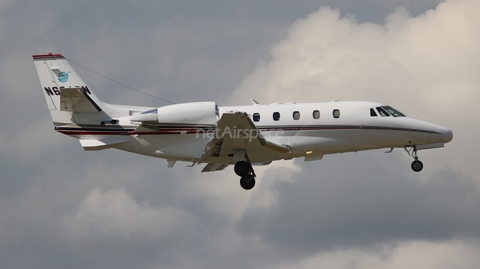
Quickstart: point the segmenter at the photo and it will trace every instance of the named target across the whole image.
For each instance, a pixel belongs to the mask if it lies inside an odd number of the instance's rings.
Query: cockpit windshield
[[[379,113],[381,117],[388,117],[390,116],[389,112],[382,107],[378,107],[376,108]]]
[[[405,115],[399,111],[395,109],[390,106],[382,106],[382,108],[383,108],[389,112],[392,116],[397,117],[405,117]]]

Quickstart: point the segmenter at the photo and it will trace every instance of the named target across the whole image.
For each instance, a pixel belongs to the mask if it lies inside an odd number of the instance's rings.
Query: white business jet
[[[439,148],[453,139],[452,130],[434,124],[407,117],[397,110],[389,106],[373,102],[348,102],[294,103],[261,105],[252,99],[252,105],[219,107],[215,102],[199,102],[175,104],[159,107],[149,107],[114,105],[102,102],[77,74],[63,55],[50,53],[43,55],[32,55],[45,98],[53,120],[55,130],[78,139],[85,150],[93,151],[111,148],[166,159],[170,168],[178,161],[190,162],[192,166],[196,164],[206,164],[202,172],[223,170],[230,165],[234,165],[234,171],[240,178],[240,185],[247,190],[254,187],[256,176],[252,165],[266,165],[277,160],[288,160],[301,157],[306,161],[320,160],[326,154],[349,152],[386,148],[391,152],[395,148],[404,148],[414,159],[411,168],[416,172],[422,171],[423,165],[418,159],[417,150]]]

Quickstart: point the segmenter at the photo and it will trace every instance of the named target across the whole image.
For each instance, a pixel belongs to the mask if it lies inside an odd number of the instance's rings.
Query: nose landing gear
[[[416,172],[420,172],[423,168],[423,163],[421,162],[422,161],[416,160],[412,162],[411,166],[412,170]]]
[[[417,150],[416,146],[408,146],[404,148],[414,159],[414,160],[411,165],[412,170],[416,172],[420,172],[423,168],[423,164],[422,162],[418,160]]]
[[[246,190],[248,190],[252,189],[255,185],[255,178],[256,176],[250,162],[244,161],[239,161],[234,165],[234,170],[237,175],[241,177],[240,182],[241,187]]]

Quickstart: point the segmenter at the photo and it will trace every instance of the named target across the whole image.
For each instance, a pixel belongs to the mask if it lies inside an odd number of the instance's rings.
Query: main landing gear
[[[412,170],[416,172],[420,172],[423,168],[423,164],[420,160],[419,162],[417,152],[416,146],[411,146],[409,147],[405,147],[405,149],[414,159],[414,160],[411,165]],[[411,155],[410,153],[411,151]]]
[[[251,163],[246,161],[239,161],[234,165],[234,170],[237,175],[241,177],[240,182],[241,187],[246,190],[248,190],[252,189],[255,185],[255,178],[256,176],[252,167]]]

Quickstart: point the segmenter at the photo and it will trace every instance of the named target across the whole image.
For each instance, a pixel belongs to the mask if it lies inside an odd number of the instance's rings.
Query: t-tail
[[[108,111],[108,105],[100,101],[93,92],[71,66],[65,57],[60,54],[50,54],[41,55],[33,55],[34,62],[40,81],[43,92],[55,126],[68,125],[74,124],[81,125],[98,124],[102,121],[110,119]]]

